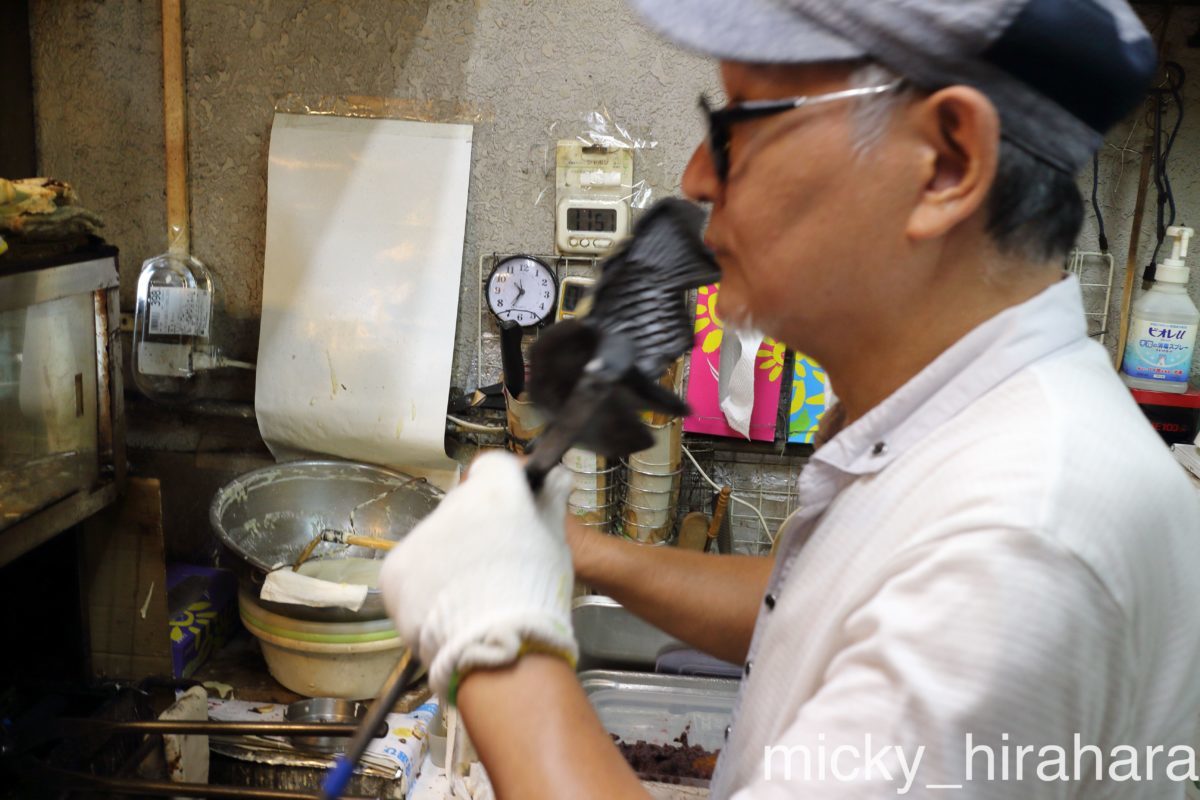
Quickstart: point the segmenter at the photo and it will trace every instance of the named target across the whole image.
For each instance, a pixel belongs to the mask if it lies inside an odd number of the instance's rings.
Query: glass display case
[[[93,245],[64,257],[20,261],[0,258],[0,566],[112,502],[124,478],[123,418],[117,258],[115,247]]]

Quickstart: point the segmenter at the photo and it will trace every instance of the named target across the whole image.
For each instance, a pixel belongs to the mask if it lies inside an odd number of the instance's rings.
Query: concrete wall
[[[184,35],[186,51],[192,252],[212,270],[227,304],[216,341],[234,358],[254,360],[257,349],[265,226],[267,151],[276,102],[290,94],[312,97],[358,95],[442,102],[477,116],[453,383],[465,389],[499,380],[496,370],[476,368],[478,266],[481,253],[552,251],[553,219],[549,203],[533,204],[546,189],[553,199],[553,141],[574,134],[585,112],[606,108],[613,119],[658,142],[655,148],[638,154],[635,165],[657,194],[674,192],[684,163],[702,130],[695,102],[700,91],[717,88],[714,65],[668,47],[638,24],[620,0],[184,0]],[[107,219],[106,237],[122,250],[122,306],[130,312],[140,263],[166,249],[162,105],[160,3],[155,0],[32,0],[30,11],[40,170],[73,182],[84,202]],[[205,509],[214,489],[241,472],[270,460],[250,422],[202,416],[184,417],[130,397],[130,459],[136,472],[161,477],[171,556],[201,562],[214,554]],[[205,387],[211,396],[248,402],[254,397],[251,373],[229,372]]]
[[[547,175],[544,149],[561,135],[570,135],[582,113],[606,107],[615,120],[645,133],[659,143],[636,164],[658,192],[671,192],[701,129],[695,101],[700,90],[716,88],[714,65],[668,47],[636,23],[621,0],[558,1],[554,0],[190,0],[184,3],[193,253],[212,269],[223,290],[229,318],[223,346],[236,358],[254,359],[261,299],[267,155],[272,114],[278,100],[291,92],[310,97],[356,95],[453,102],[465,106],[484,120],[476,124],[455,377],[456,385],[474,385],[477,272],[481,252],[550,252],[554,233],[550,205],[533,202],[548,187],[553,198],[553,159]],[[162,118],[160,4],[149,0],[33,0],[31,11],[41,170],[74,182],[82,198],[108,220],[107,237],[122,249],[123,306],[131,308],[135,280],[142,260],[166,249]]]
[[[552,249],[553,220],[549,206],[533,200],[554,185],[545,150],[559,137],[573,133],[583,112],[607,108],[613,118],[657,141],[655,149],[639,153],[637,167],[658,194],[675,192],[684,162],[702,131],[694,103],[698,92],[717,88],[715,66],[662,43],[634,20],[622,0],[187,0],[184,18],[188,88],[193,251],[217,276],[227,307],[219,342],[235,359],[255,358],[261,298],[267,151],[273,110],[283,96],[365,95],[456,103],[480,119],[476,128],[453,383],[466,388],[498,379],[492,368],[480,372],[475,362],[479,256],[494,252],[546,252]],[[107,218],[106,236],[122,249],[123,306],[129,311],[141,261],[166,249],[161,88],[160,4],[151,0],[30,0],[40,170],[75,183],[84,202]],[[169,529],[176,529],[179,554],[201,554],[207,546],[202,504],[194,499],[250,465],[237,442],[254,442],[253,425],[212,420],[175,420],[133,409],[130,434],[135,468],[164,478]],[[1111,134],[1101,158],[1101,202],[1116,263],[1107,344],[1113,349],[1145,124],[1139,115]],[[1191,89],[1172,170],[1181,223],[1200,224],[1200,108]],[[1175,9],[1166,39],[1168,55],[1200,77],[1200,53],[1184,44],[1200,23],[1200,9]],[[213,386],[220,397],[248,401],[253,397],[253,377],[242,373]],[[1153,247],[1153,195],[1136,261],[1140,271]],[[1094,250],[1096,225],[1090,208],[1080,246]],[[1090,309],[1103,312],[1103,291],[1088,290]],[[1156,8],[1145,17],[1155,32],[1163,26],[1164,14]],[[1192,277],[1192,297],[1200,296],[1200,269]],[[1090,173],[1079,180],[1090,195]],[[255,458],[267,458],[259,443]]]
[[[477,375],[474,350],[479,325],[474,313],[480,253],[551,250],[553,224],[549,207],[532,201],[553,183],[544,159],[545,148],[587,111],[606,107],[614,118],[657,139],[658,147],[639,157],[641,173],[659,193],[675,191],[680,170],[700,130],[693,103],[699,91],[717,87],[712,64],[666,46],[639,26],[620,0],[557,3],[552,0],[389,0],[188,0],[185,10],[194,253],[212,268],[224,292],[228,314],[221,344],[236,358],[254,359],[261,297],[266,157],[275,102],[291,92],[313,97],[353,94],[457,102],[483,118],[476,129],[455,376],[456,385],[492,382],[494,374]],[[165,249],[159,4],[148,0],[33,0],[31,14],[40,170],[73,181],[85,201],[107,218],[107,235],[123,252],[123,305],[130,307],[137,270],[144,259]],[[1110,134],[1101,159],[1101,205],[1118,268],[1110,310],[1110,328],[1115,331],[1146,121],[1140,114]],[[1200,163],[1190,157],[1200,145],[1200,95],[1193,92],[1171,166],[1181,223],[1200,223]],[[1200,52],[1185,45],[1200,23],[1200,8],[1179,8],[1171,12],[1165,53],[1200,75]],[[1144,266],[1154,245],[1153,195],[1136,261]],[[1090,210],[1080,246],[1096,249],[1096,227]],[[1144,16],[1156,35],[1167,18],[1155,5]],[[248,400],[251,383],[242,380],[225,392]],[[1088,291],[1092,311],[1102,312],[1102,293]],[[1192,274],[1193,297],[1200,291],[1200,269]],[[1090,194],[1090,173],[1079,183]]]
[[[1109,330],[1104,342],[1115,356],[1121,297],[1129,248],[1144,142],[1152,121],[1150,114],[1137,113],[1110,133],[1100,153],[1099,197],[1110,249],[1116,264],[1113,293],[1109,308]],[[1200,228],[1200,160],[1195,155],[1200,152],[1200,94],[1194,81],[1200,77],[1200,50],[1188,47],[1187,40],[1200,28],[1200,8],[1173,8],[1168,18],[1159,7],[1143,12],[1143,19],[1157,38],[1167,24],[1163,57],[1181,64],[1190,78],[1184,87],[1184,119],[1168,165],[1178,212],[1176,224]],[[1141,271],[1151,258],[1156,237],[1156,197],[1152,171],[1136,260],[1135,298],[1141,294]],[[1092,251],[1098,250],[1098,227],[1090,202],[1092,187],[1092,170],[1088,167],[1080,177],[1079,184],[1088,203],[1085,224],[1078,243],[1081,249]],[[1189,291],[1193,301],[1200,297],[1200,250],[1187,262],[1193,267]],[[1084,291],[1089,311],[1103,312],[1102,289],[1089,289]],[[1165,244],[1159,259],[1170,256],[1170,248]],[[1193,367],[1193,383],[1198,375],[1199,357]],[[1090,269],[1089,280],[1098,277],[1098,271]],[[1166,118],[1168,123],[1174,123],[1174,115]]]

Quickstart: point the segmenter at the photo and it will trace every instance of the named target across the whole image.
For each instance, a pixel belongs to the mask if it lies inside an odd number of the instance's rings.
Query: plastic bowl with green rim
[[[293,618],[265,609],[245,590],[239,592],[239,612],[247,630],[258,639],[269,671],[276,680],[290,690],[307,697],[333,697],[351,700],[373,698],[403,652],[404,645],[388,619],[353,622],[318,622]]]
[[[244,624],[282,638],[319,643],[344,644],[380,641],[396,637],[397,633],[390,619],[366,620],[355,622],[320,622],[293,618],[267,609],[243,589],[239,593],[239,612]]]

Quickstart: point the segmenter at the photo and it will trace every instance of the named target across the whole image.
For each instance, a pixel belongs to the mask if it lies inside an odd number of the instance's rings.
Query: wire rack
[[[705,472],[718,484],[732,486],[733,496],[754,506],[762,517],[741,503],[729,502],[728,510],[733,548],[736,553],[763,555],[770,552],[772,539],[785,519],[798,506],[797,481],[811,448],[789,448],[786,453],[743,450],[738,442],[714,441],[710,438],[684,435],[684,444]],[[480,383],[485,383],[501,373],[498,323],[486,306],[484,285],[496,263],[517,253],[493,253],[480,257],[478,277],[479,288],[477,311],[479,322],[476,361]],[[712,514],[717,492],[704,481],[690,460],[685,457],[682,463],[678,500],[671,518],[674,527],[690,510]],[[621,506],[628,483],[627,465],[614,463],[607,474],[610,488],[592,524],[601,529],[621,535]],[[553,268],[560,283],[566,277],[599,277],[598,259],[586,257],[569,257],[522,252],[540,260]],[[787,430],[786,397],[780,403],[780,430]],[[536,340],[540,329],[534,329],[525,336],[526,349]],[[678,533],[673,528],[669,541],[673,543]],[[785,375],[791,373],[789,352]]]
[[[1105,344],[1109,327],[1109,313],[1115,269],[1114,257],[1109,253],[1093,251],[1084,251],[1076,249],[1069,254],[1067,262],[1067,270],[1078,277],[1082,291],[1089,336],[1097,339],[1101,344]]]
[[[734,553],[764,555],[770,552],[772,541],[783,522],[798,507],[797,484],[800,471],[807,462],[805,455],[752,452],[723,447],[708,440],[696,440],[685,437],[684,444],[703,470],[718,484],[732,486],[733,494],[757,508],[763,519],[741,503],[730,502],[728,509]],[[689,511],[712,513],[717,492],[704,480],[690,460],[685,457],[679,511],[680,518]]]

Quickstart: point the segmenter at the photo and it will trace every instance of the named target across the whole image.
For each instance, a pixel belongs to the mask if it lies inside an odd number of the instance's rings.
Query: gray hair
[[[1000,253],[1038,263],[1064,258],[1074,244],[1083,222],[1083,201],[1073,177],[1043,161],[1002,136],[999,149],[997,171],[987,202],[987,229]],[[855,151],[865,158],[880,141],[895,111],[918,95],[918,90],[905,85],[896,91],[859,99],[854,110]],[[883,85],[898,79],[896,73],[878,63],[866,62],[851,73],[850,86],[860,88]]]

